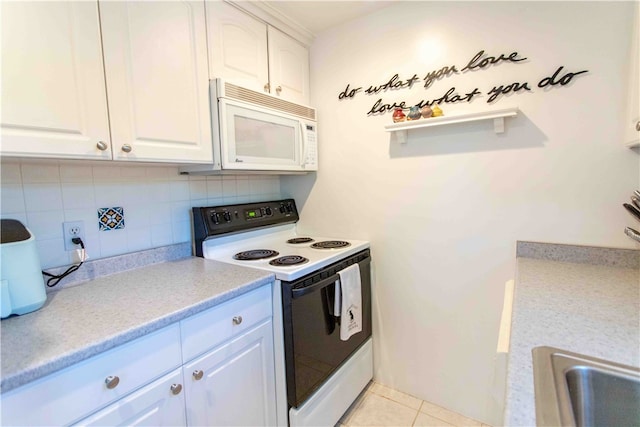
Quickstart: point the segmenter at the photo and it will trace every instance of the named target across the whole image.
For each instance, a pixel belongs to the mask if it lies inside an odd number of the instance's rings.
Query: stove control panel
[[[192,207],[194,230],[194,235],[196,242],[196,252],[201,242],[212,236],[217,236],[284,224],[297,222],[299,218],[294,199],[284,199],[275,201],[218,206],[206,207]]]

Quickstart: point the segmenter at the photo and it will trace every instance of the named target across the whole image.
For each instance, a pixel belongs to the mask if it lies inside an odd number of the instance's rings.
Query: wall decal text
[[[416,74],[408,78],[402,77],[397,73],[388,80],[379,84],[369,85],[365,90],[363,86],[352,87],[350,82],[338,96],[339,100],[354,98],[359,93],[374,95],[390,91],[397,91],[405,89],[412,89],[418,81],[423,80],[423,89],[429,89],[435,81],[451,77],[457,74],[485,70],[493,66],[503,63],[519,63],[528,59],[522,56],[516,51],[506,54],[502,53],[494,56],[486,54],[484,50],[480,50],[470,59],[464,67],[459,68],[455,65],[449,65],[427,72],[422,79]],[[412,106],[424,107],[439,104],[470,102],[477,97],[483,96],[483,92],[477,87],[470,90],[459,90],[454,85],[438,97],[424,99],[417,103],[410,103],[403,101],[384,102],[380,97],[366,114],[369,115],[377,115],[399,108],[407,110]],[[538,88],[548,89],[569,84],[575,77],[588,72],[588,70],[582,70],[574,72],[566,71],[564,66],[559,66],[551,75],[543,77],[537,84]],[[533,86],[528,82],[513,81],[509,83],[496,85],[485,93],[488,103],[496,102],[503,94],[531,92]]]

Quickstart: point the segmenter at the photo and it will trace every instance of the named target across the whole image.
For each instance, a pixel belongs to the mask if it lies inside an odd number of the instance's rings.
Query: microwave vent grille
[[[316,119],[316,112],[313,108],[297,104],[291,102],[276,98],[272,96],[251,90],[225,82],[225,87],[224,91],[226,97],[250,103],[285,112],[315,121]]]

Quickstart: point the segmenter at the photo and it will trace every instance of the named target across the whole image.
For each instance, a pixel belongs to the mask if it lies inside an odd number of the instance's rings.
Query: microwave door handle
[[[305,135],[305,127],[303,122],[299,121],[300,130],[301,134],[301,142],[303,147],[302,154],[301,163],[300,163],[303,168],[306,163],[307,155],[307,145]]]

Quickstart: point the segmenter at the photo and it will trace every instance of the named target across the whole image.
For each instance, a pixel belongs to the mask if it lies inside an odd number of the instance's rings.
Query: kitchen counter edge
[[[40,310],[20,316],[14,316],[0,321],[1,343],[1,371],[0,392],[5,393],[155,331],[274,281],[276,276],[265,271],[235,266],[195,257],[165,262],[94,279],[82,285],[63,289],[49,294],[46,303]]]
[[[579,248],[561,245],[534,243],[537,254],[526,253],[534,246],[528,242],[519,242],[516,264],[516,280],[508,364],[504,425],[536,425],[535,410],[535,399],[531,350],[535,347],[545,345],[634,366],[640,366],[640,350],[638,338],[640,334],[640,272],[638,265],[640,251],[599,248]],[[583,251],[590,251],[589,256],[584,257]]]

